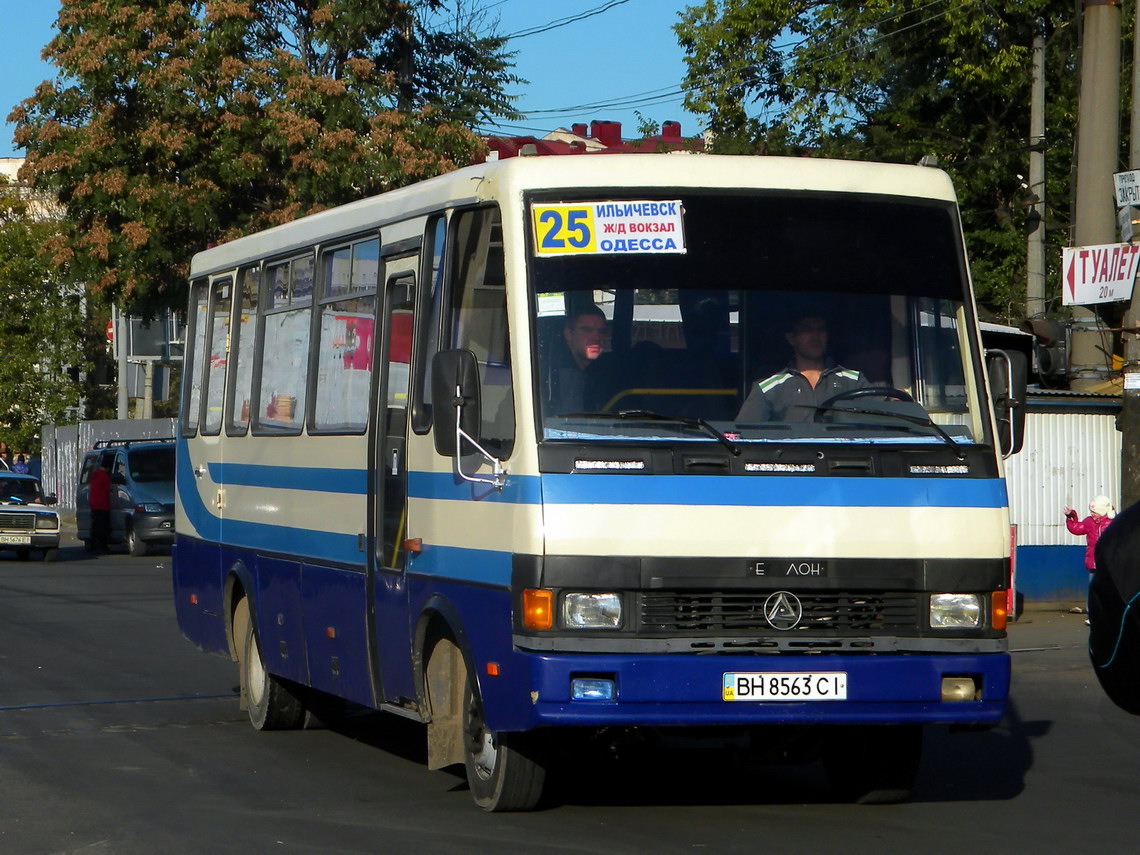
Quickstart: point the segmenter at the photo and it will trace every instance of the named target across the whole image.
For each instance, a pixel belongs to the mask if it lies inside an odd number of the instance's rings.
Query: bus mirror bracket
[[[506,484],[506,472],[501,461],[480,445],[481,399],[477,359],[470,350],[451,350],[438,352],[432,360],[432,406],[437,418],[433,436],[437,453],[454,458],[456,474],[465,481],[490,484],[501,490]],[[492,467],[492,477],[466,474],[463,469],[464,443],[484,458]],[[454,415],[446,423],[441,419],[446,412]]]
[[[1023,445],[1025,432],[1027,382],[1028,366],[1025,354],[1018,351],[995,349],[987,349],[986,354],[988,378],[1003,458],[1007,458],[1019,451]]]

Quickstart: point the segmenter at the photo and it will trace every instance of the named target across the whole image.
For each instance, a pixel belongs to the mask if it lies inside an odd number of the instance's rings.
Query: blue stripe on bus
[[[542,498],[548,504],[737,506],[904,507],[958,507],[1001,508],[1007,505],[1006,487],[1002,479],[813,477],[779,476],[728,477],[724,476],[614,475],[549,474],[542,476]]]
[[[419,471],[409,471],[407,481],[408,498],[469,501],[474,500],[526,504],[539,504],[542,499],[540,479],[534,476],[509,475],[502,491],[489,484],[469,482],[459,478],[451,473],[438,473]]]
[[[627,475],[611,474],[548,474],[537,477],[511,475],[503,492],[485,484],[472,484],[447,473],[410,472],[408,478],[409,497],[426,499],[495,501],[534,504],[544,502],[552,504],[677,505],[710,506],[722,505],[767,506],[876,507],[960,507],[1003,508],[1008,504],[1005,483],[999,479],[935,478],[889,478],[766,476]]]
[[[367,488],[367,471],[362,469],[315,468],[278,465],[266,465],[223,462],[210,462],[208,466],[210,477],[216,484],[308,491],[365,495]]]
[[[356,535],[328,532],[318,528],[306,529],[228,519],[224,521],[205,505],[201,498],[184,439],[180,439],[176,470],[176,477],[179,500],[185,513],[199,536],[205,540],[232,546],[347,564],[363,564],[365,560]]]
[[[510,586],[512,573],[512,556],[511,552],[447,546],[425,543],[422,552],[409,554],[408,573],[504,587]]]

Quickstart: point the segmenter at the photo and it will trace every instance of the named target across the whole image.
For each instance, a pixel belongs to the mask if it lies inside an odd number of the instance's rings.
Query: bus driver
[[[564,348],[553,355],[551,385],[548,401],[548,414],[583,412],[586,408],[586,392],[587,374],[603,351],[607,322],[604,312],[597,305],[591,304],[566,317],[563,332]]]
[[[784,370],[755,383],[736,418],[737,423],[753,423],[771,421],[794,423],[811,422],[819,404],[838,394],[869,385],[860,371],[844,368],[828,357],[828,332],[826,319],[820,313],[806,312],[797,316],[784,335],[792,350],[792,358]]]

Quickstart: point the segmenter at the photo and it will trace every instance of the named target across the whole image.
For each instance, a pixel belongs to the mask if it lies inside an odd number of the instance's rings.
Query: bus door
[[[210,279],[208,310],[197,319],[204,328],[198,332],[195,357],[202,360],[202,373],[200,411],[198,415],[198,437],[194,445],[196,453],[192,462],[201,508],[200,521],[212,520],[200,534],[206,539],[221,544],[227,543],[224,485],[215,482],[216,473],[221,472],[226,446],[223,428],[223,408],[229,368],[230,335],[234,285],[233,275],[228,274]],[[219,550],[214,559],[222,566],[224,559]]]
[[[371,566],[370,570],[373,607],[370,612],[378,693],[381,702],[414,697],[409,650],[409,622],[405,548],[407,509],[406,445],[416,277],[419,253],[385,259],[385,276],[379,317],[382,335],[378,370],[381,378],[375,412],[375,440],[370,519]]]
[[[177,551],[174,566],[174,584],[180,619],[186,632],[201,640],[211,635],[208,646],[225,649],[225,631],[210,621],[210,611],[189,603],[192,596],[195,603],[221,603],[224,576],[222,490],[214,481],[223,451],[222,406],[228,371],[228,336],[233,286],[233,275],[226,274],[192,282],[187,350],[183,376],[180,440],[175,476],[177,497],[176,528]],[[121,515],[118,530],[123,531]]]

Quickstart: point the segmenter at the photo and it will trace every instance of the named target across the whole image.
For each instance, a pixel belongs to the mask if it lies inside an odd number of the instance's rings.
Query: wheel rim
[[[250,701],[256,706],[261,704],[265,690],[265,673],[261,658],[256,636],[251,634],[246,666],[247,672],[247,687]]]
[[[493,734],[485,727],[479,703],[475,698],[471,696],[468,707],[468,746],[474,770],[481,780],[487,780],[493,776],[497,763],[498,756],[494,741]]]

